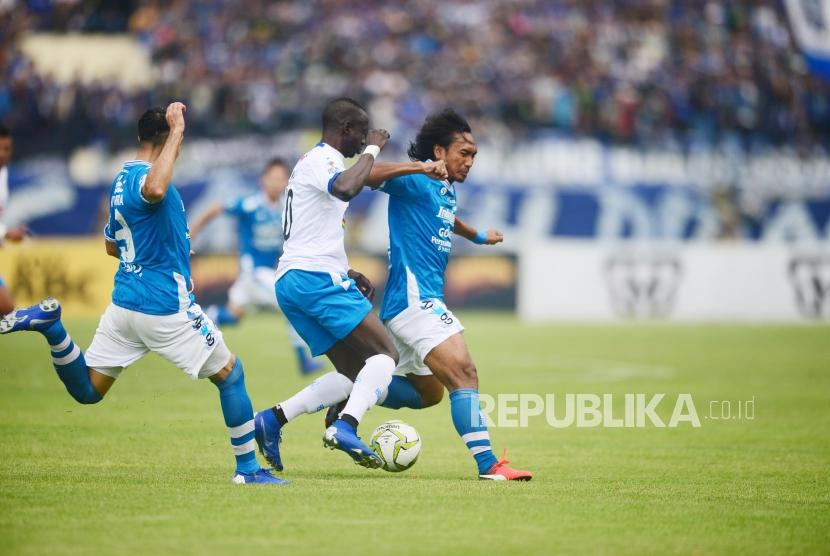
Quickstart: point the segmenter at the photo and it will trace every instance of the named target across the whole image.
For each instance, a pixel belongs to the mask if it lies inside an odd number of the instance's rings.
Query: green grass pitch
[[[241,487],[231,484],[232,459],[215,389],[208,381],[194,382],[154,355],[127,370],[101,405],[85,407],[72,402],[53,373],[44,339],[34,332],[0,338],[0,554],[307,554],[604,554],[829,553],[830,544],[830,328],[824,326],[527,326],[509,316],[462,314],[484,393],[570,393],[614,394],[637,393],[693,394],[701,428],[551,428],[542,417],[531,418],[527,428],[496,428],[491,432],[498,455],[505,446],[515,466],[535,472],[531,483],[477,482],[471,458],[451,426],[448,401],[424,411],[373,409],[362,424],[364,436],[383,421],[399,417],[418,428],[424,450],[415,468],[399,474],[365,470],[350,463],[344,455],[321,448],[322,414],[301,417],[285,429],[283,453],[289,487]],[[229,346],[242,358],[256,409],[285,398],[305,383],[295,370],[282,321],[275,315],[257,315],[225,333]],[[733,404],[755,398],[755,419],[708,420],[712,400],[719,416],[723,399]],[[96,322],[68,319],[67,327],[81,346],[89,344]],[[667,418],[673,403],[658,411]]]

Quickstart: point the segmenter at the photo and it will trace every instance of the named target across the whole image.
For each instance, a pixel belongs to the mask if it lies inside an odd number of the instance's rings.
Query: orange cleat
[[[530,481],[533,474],[528,471],[514,469],[508,466],[510,462],[506,457],[506,449],[502,458],[485,473],[479,475],[479,480],[507,480]]]

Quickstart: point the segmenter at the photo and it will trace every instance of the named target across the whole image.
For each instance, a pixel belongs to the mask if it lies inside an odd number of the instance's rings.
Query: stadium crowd
[[[689,148],[733,142],[752,149],[773,145],[794,145],[801,149],[830,148],[830,84],[809,75],[793,41],[782,2],[701,0],[408,0],[395,5],[377,0],[284,2],[203,0],[140,0],[133,2],[60,1],[58,10],[46,1],[0,2],[0,41],[13,46],[0,59],[0,118],[16,129],[54,136],[71,145],[111,136],[120,127],[129,128],[145,105],[178,98],[188,104],[189,131],[213,135],[251,131],[272,131],[311,124],[325,99],[346,94],[369,100],[374,114],[406,131],[418,124],[429,110],[451,104],[484,126],[521,136],[548,132],[591,136],[614,142]],[[39,73],[13,44],[24,34],[33,30],[126,32],[135,35],[151,51],[157,82],[131,94],[107,83],[58,83]]]

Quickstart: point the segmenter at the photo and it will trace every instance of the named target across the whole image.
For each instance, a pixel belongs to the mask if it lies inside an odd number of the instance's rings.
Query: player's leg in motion
[[[0,318],[14,310],[14,302],[13,297],[2,276],[0,276]]]
[[[311,357],[308,346],[290,323],[287,323],[288,333],[291,344],[294,349],[300,371],[303,375],[311,374],[321,369],[325,365]]]
[[[58,301],[53,298],[46,298],[38,304],[11,312],[0,319],[0,335],[21,331],[38,331],[45,337],[51,349],[52,361],[56,372],[69,394],[80,404],[94,404],[101,401],[115,379],[87,367],[83,351],[74,343],[61,322],[61,307]]]
[[[491,446],[489,432],[484,418],[480,411],[477,372],[461,333],[457,333],[434,348],[425,357],[424,362],[449,391],[452,419],[454,426],[477,463],[479,478],[493,480],[531,480],[531,473],[510,468],[506,459],[498,460],[493,453]]]
[[[238,324],[244,315],[244,310],[236,307],[230,303],[223,305],[211,305],[205,309],[205,314],[216,324],[221,327],[230,326],[234,326]]]
[[[237,483],[281,483],[286,482],[272,476],[269,472],[261,469],[256,459],[254,435],[254,416],[251,401],[246,389],[243,365],[240,359],[231,354],[227,363],[216,373],[210,376],[210,380],[215,384],[219,391],[220,402],[224,420],[230,434],[230,440],[236,462],[236,472],[233,480]]]
[[[349,397],[340,417],[327,427],[323,443],[330,448],[345,451],[358,464],[373,468],[379,467],[381,463],[374,454],[359,438],[356,431],[361,419],[387,389],[397,361],[397,352],[376,315],[370,312],[364,319],[348,336],[331,347],[326,354],[338,371],[327,373],[293,396],[271,408],[257,413],[257,441],[267,460],[279,470],[283,468],[279,452],[279,440],[282,427],[301,414],[317,412],[326,407],[335,405]]]

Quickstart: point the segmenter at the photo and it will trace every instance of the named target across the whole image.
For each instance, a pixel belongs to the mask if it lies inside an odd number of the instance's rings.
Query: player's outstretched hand
[[[180,102],[174,102],[169,104],[166,110],[166,119],[171,131],[180,132],[184,132],[185,128],[184,112],[186,111],[186,106]]]
[[[498,230],[491,229],[486,231],[487,239],[484,244],[487,245],[494,245],[503,242],[504,237],[502,232]]]
[[[375,145],[382,149],[390,138],[390,135],[388,131],[384,129],[373,129],[368,132],[366,140],[366,145]]]
[[[363,274],[352,269],[348,269],[348,277],[354,280],[359,290],[370,302],[374,299],[375,289],[370,280],[363,275]]]
[[[26,227],[21,225],[10,229],[6,231],[5,236],[5,240],[13,242],[19,242],[23,240],[29,233]]]
[[[422,162],[423,173],[433,179],[443,180],[448,178],[448,173],[446,167],[446,162],[442,160],[438,161]]]

